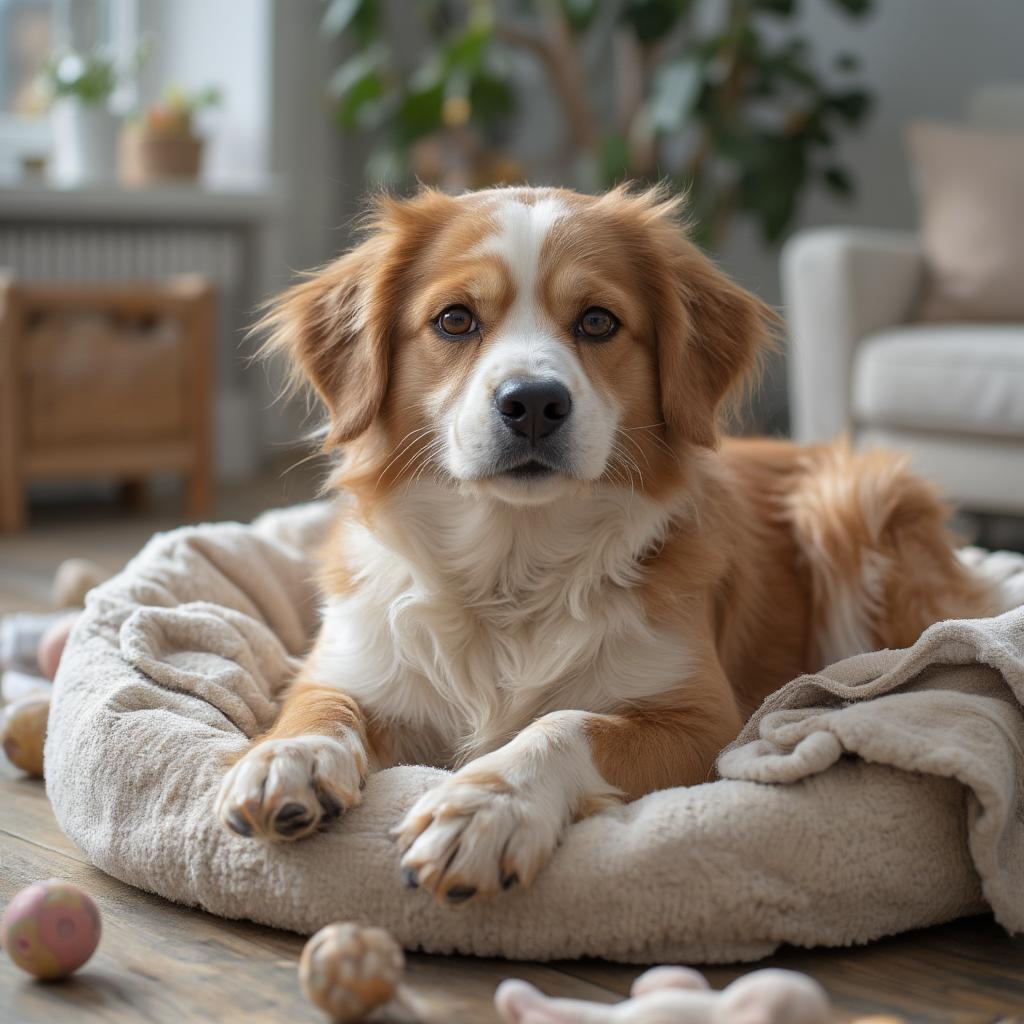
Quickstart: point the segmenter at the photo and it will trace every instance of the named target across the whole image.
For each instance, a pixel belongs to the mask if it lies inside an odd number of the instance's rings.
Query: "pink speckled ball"
[[[73,884],[55,879],[33,883],[15,895],[7,907],[0,922],[0,942],[13,962],[26,971],[41,979],[55,979],[69,975],[89,959],[99,944],[101,924],[98,908],[90,896]]]

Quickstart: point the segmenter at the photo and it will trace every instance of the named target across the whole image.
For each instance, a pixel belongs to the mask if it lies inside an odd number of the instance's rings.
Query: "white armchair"
[[[953,324],[909,323],[923,282],[924,264],[915,234],[832,227],[798,234],[787,244],[782,257],[783,294],[790,326],[789,378],[793,434],[801,442],[824,441],[846,431],[858,446],[879,445],[906,450],[919,470],[935,481],[964,508],[980,512],[1024,514],[1024,324],[957,323]],[[1024,84],[1012,82],[987,85],[970,98],[966,117],[971,124],[994,131],[1024,132]]]
[[[790,344],[788,365],[793,435],[800,442],[825,441],[846,431],[858,446],[883,446],[908,451],[915,466],[965,508],[981,512],[1024,514],[1024,324],[908,324],[921,284],[923,265],[915,236],[903,233],[840,228],[801,232],[786,245],[782,259],[783,292],[789,327]]]

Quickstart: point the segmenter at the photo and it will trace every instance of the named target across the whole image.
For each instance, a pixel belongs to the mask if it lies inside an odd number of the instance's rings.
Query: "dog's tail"
[[[991,586],[962,562],[956,555],[956,539],[948,528],[949,510],[935,487],[911,471],[906,457],[882,450],[855,452],[845,438],[833,444],[809,449],[787,501],[787,512],[799,547],[810,569],[819,661],[825,664],[871,649],[909,647],[928,626],[943,619],[976,617],[995,613],[998,602]]]

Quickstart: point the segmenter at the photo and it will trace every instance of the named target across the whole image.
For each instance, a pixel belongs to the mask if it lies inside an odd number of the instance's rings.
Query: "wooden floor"
[[[0,906],[33,880],[57,876],[79,884],[97,899],[104,921],[103,941],[95,957],[69,982],[36,984],[4,958],[0,961],[0,1022],[46,1024],[102,1022],[304,1022],[324,1019],[300,994],[295,967],[304,939],[292,934],[220,919],[172,904],[119,883],[88,865],[79,851],[57,828],[41,785],[4,766],[0,770]],[[847,950],[785,951],[769,963],[808,972],[827,988],[837,1008],[837,1021],[850,1021],[864,1015],[887,1014],[922,1022],[1024,1022],[1024,938],[1011,939],[987,918],[976,918]],[[411,955],[407,984],[429,1009],[424,1024],[488,1024],[497,1020],[491,1001],[497,983],[507,977],[523,977],[551,995],[613,1002],[623,997],[639,969],[589,961],[536,964]],[[45,607],[52,572],[65,556],[84,555],[115,569],[156,529],[173,525],[174,510],[155,509],[146,517],[132,518],[102,509],[86,509],[70,520],[49,513],[19,537],[0,537],[0,612]],[[309,482],[273,478],[257,486],[224,493],[218,515],[246,518],[262,507],[308,496]],[[708,969],[713,984],[720,987],[753,967],[747,965]]]

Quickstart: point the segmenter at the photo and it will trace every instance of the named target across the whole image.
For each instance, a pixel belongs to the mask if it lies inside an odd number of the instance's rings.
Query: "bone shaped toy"
[[[721,991],[712,990],[703,975],[693,969],[681,967],[656,967],[643,974],[633,983],[629,999],[614,1005],[597,1004],[578,1000],[549,998],[525,981],[507,980],[499,986],[495,996],[495,1006],[506,1024],[831,1024],[832,1012],[828,998],[822,987],[806,975],[786,970],[766,969],[753,972],[738,979]]]

